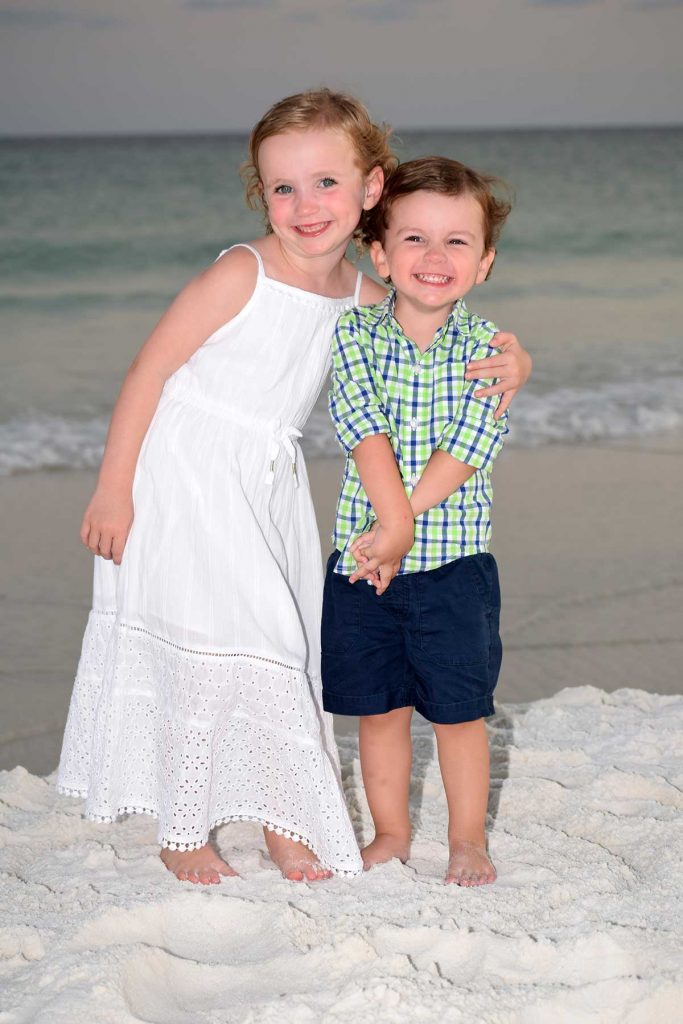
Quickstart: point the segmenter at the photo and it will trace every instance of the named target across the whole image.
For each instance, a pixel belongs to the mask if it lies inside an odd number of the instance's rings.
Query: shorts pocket
[[[420,614],[419,633],[419,645],[422,656],[436,665],[447,668],[459,668],[488,665],[491,641],[491,627],[488,596],[492,588],[476,568],[467,564],[471,555],[422,574],[419,583]]]
[[[356,644],[360,637],[361,612],[359,596],[354,586],[349,583],[349,577],[333,572],[341,553],[334,551],[328,560],[324,585],[321,633],[321,648],[324,653],[342,654],[347,652],[350,645]]]
[[[487,609],[499,611],[500,607],[500,593],[497,566],[494,556],[489,553],[481,553],[465,557],[460,560],[464,569],[469,573],[474,587],[486,605]]]

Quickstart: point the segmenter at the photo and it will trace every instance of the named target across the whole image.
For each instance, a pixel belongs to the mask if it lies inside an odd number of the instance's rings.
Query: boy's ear
[[[495,247],[485,252],[480,263],[475,284],[479,284],[483,282],[487,279],[496,256],[496,252]]]
[[[370,244],[369,252],[371,260],[376,271],[381,278],[388,278],[390,275],[388,262],[381,242],[377,240]]]
[[[366,210],[372,209],[377,203],[381,195],[384,184],[384,173],[381,167],[375,166],[365,178],[365,198],[363,204],[363,209]]]

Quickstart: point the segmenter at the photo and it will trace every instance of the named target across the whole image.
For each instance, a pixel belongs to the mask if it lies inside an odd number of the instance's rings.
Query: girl
[[[148,339],[129,370],[113,414],[97,487],[84,515],[80,538],[96,555],[93,601],[66,728],[57,784],[60,792],[86,798],[86,816],[109,823],[122,813],[143,812],[158,817],[162,861],[179,879],[209,884],[236,872],[209,844],[209,832],[222,821],[249,820],[262,823],[269,854],[286,878],[316,880],[336,873],[359,873],[362,863],[344,802],[330,717],[321,711],[319,625],[322,585],[320,545],[306,474],[297,441],[327,374],[332,329],[339,314],[353,304],[377,302],[385,290],[353,268],[344,255],[363,213],[379,200],[385,173],[396,165],[385,130],[372,123],[364,106],[350,97],[322,90],[289,97],[272,107],[251,134],[248,198],[267,212],[268,234],[254,243],[233,247],[183,289]],[[528,373],[528,356],[510,336],[504,353],[482,369],[504,379],[505,405]]]

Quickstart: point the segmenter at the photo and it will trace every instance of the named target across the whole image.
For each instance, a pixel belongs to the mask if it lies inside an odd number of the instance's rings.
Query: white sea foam
[[[556,443],[572,444],[677,434],[683,432],[683,378],[675,377],[628,382],[612,382],[593,387],[554,389],[543,394],[523,393],[516,399],[512,410],[509,443],[525,447]],[[107,417],[74,418],[36,413],[0,422],[0,476],[26,471],[46,469],[88,469],[98,467],[107,430]],[[322,396],[305,427],[302,445],[307,458],[321,458],[339,455],[339,450]]]
[[[476,890],[445,886],[447,813],[430,726],[415,723],[414,781],[411,798],[415,835],[411,861],[384,865],[357,879],[337,879],[311,886],[283,881],[265,857],[259,828],[245,823],[219,828],[217,843],[242,876],[206,890],[177,882],[160,864],[153,821],[142,815],[109,826],[83,821],[81,802],[56,795],[53,783],[18,768],[0,774],[0,870],[4,879],[0,900],[0,1019],[8,1024],[84,1024],[143,1020],[160,1024],[230,1024],[284,1021],[435,1022],[497,1024],[600,1022],[646,1024],[679,1020],[683,986],[680,947],[683,848],[680,828],[683,698],[623,689],[612,694],[582,686],[527,705],[503,705],[489,723],[492,754],[490,849],[500,875],[496,884]],[[340,743],[345,791],[361,842],[372,832],[353,738]]]

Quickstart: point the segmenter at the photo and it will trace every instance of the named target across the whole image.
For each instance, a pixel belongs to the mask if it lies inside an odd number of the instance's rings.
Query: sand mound
[[[248,823],[220,828],[217,843],[244,877],[207,890],[176,883],[156,856],[154,823],[142,816],[109,827],[82,821],[79,802],[56,795],[51,780],[32,776],[21,768],[0,774],[2,905],[0,936],[0,1021],[9,1024],[123,1024],[139,1020],[159,1024],[218,1024],[224,1022],[485,1022],[641,1024],[678,1019],[683,988],[680,948],[683,836],[679,810],[683,801],[683,699],[623,690],[610,694],[585,686],[533,704],[504,706],[490,723],[493,760],[491,851],[500,873],[497,884],[476,891],[443,886],[445,815],[430,727],[415,723],[416,768],[413,801],[416,836],[412,860],[405,867],[395,861],[360,878],[307,886],[284,882],[265,858],[259,830]],[[342,757],[349,801],[361,836],[369,831],[354,743],[343,740]]]

